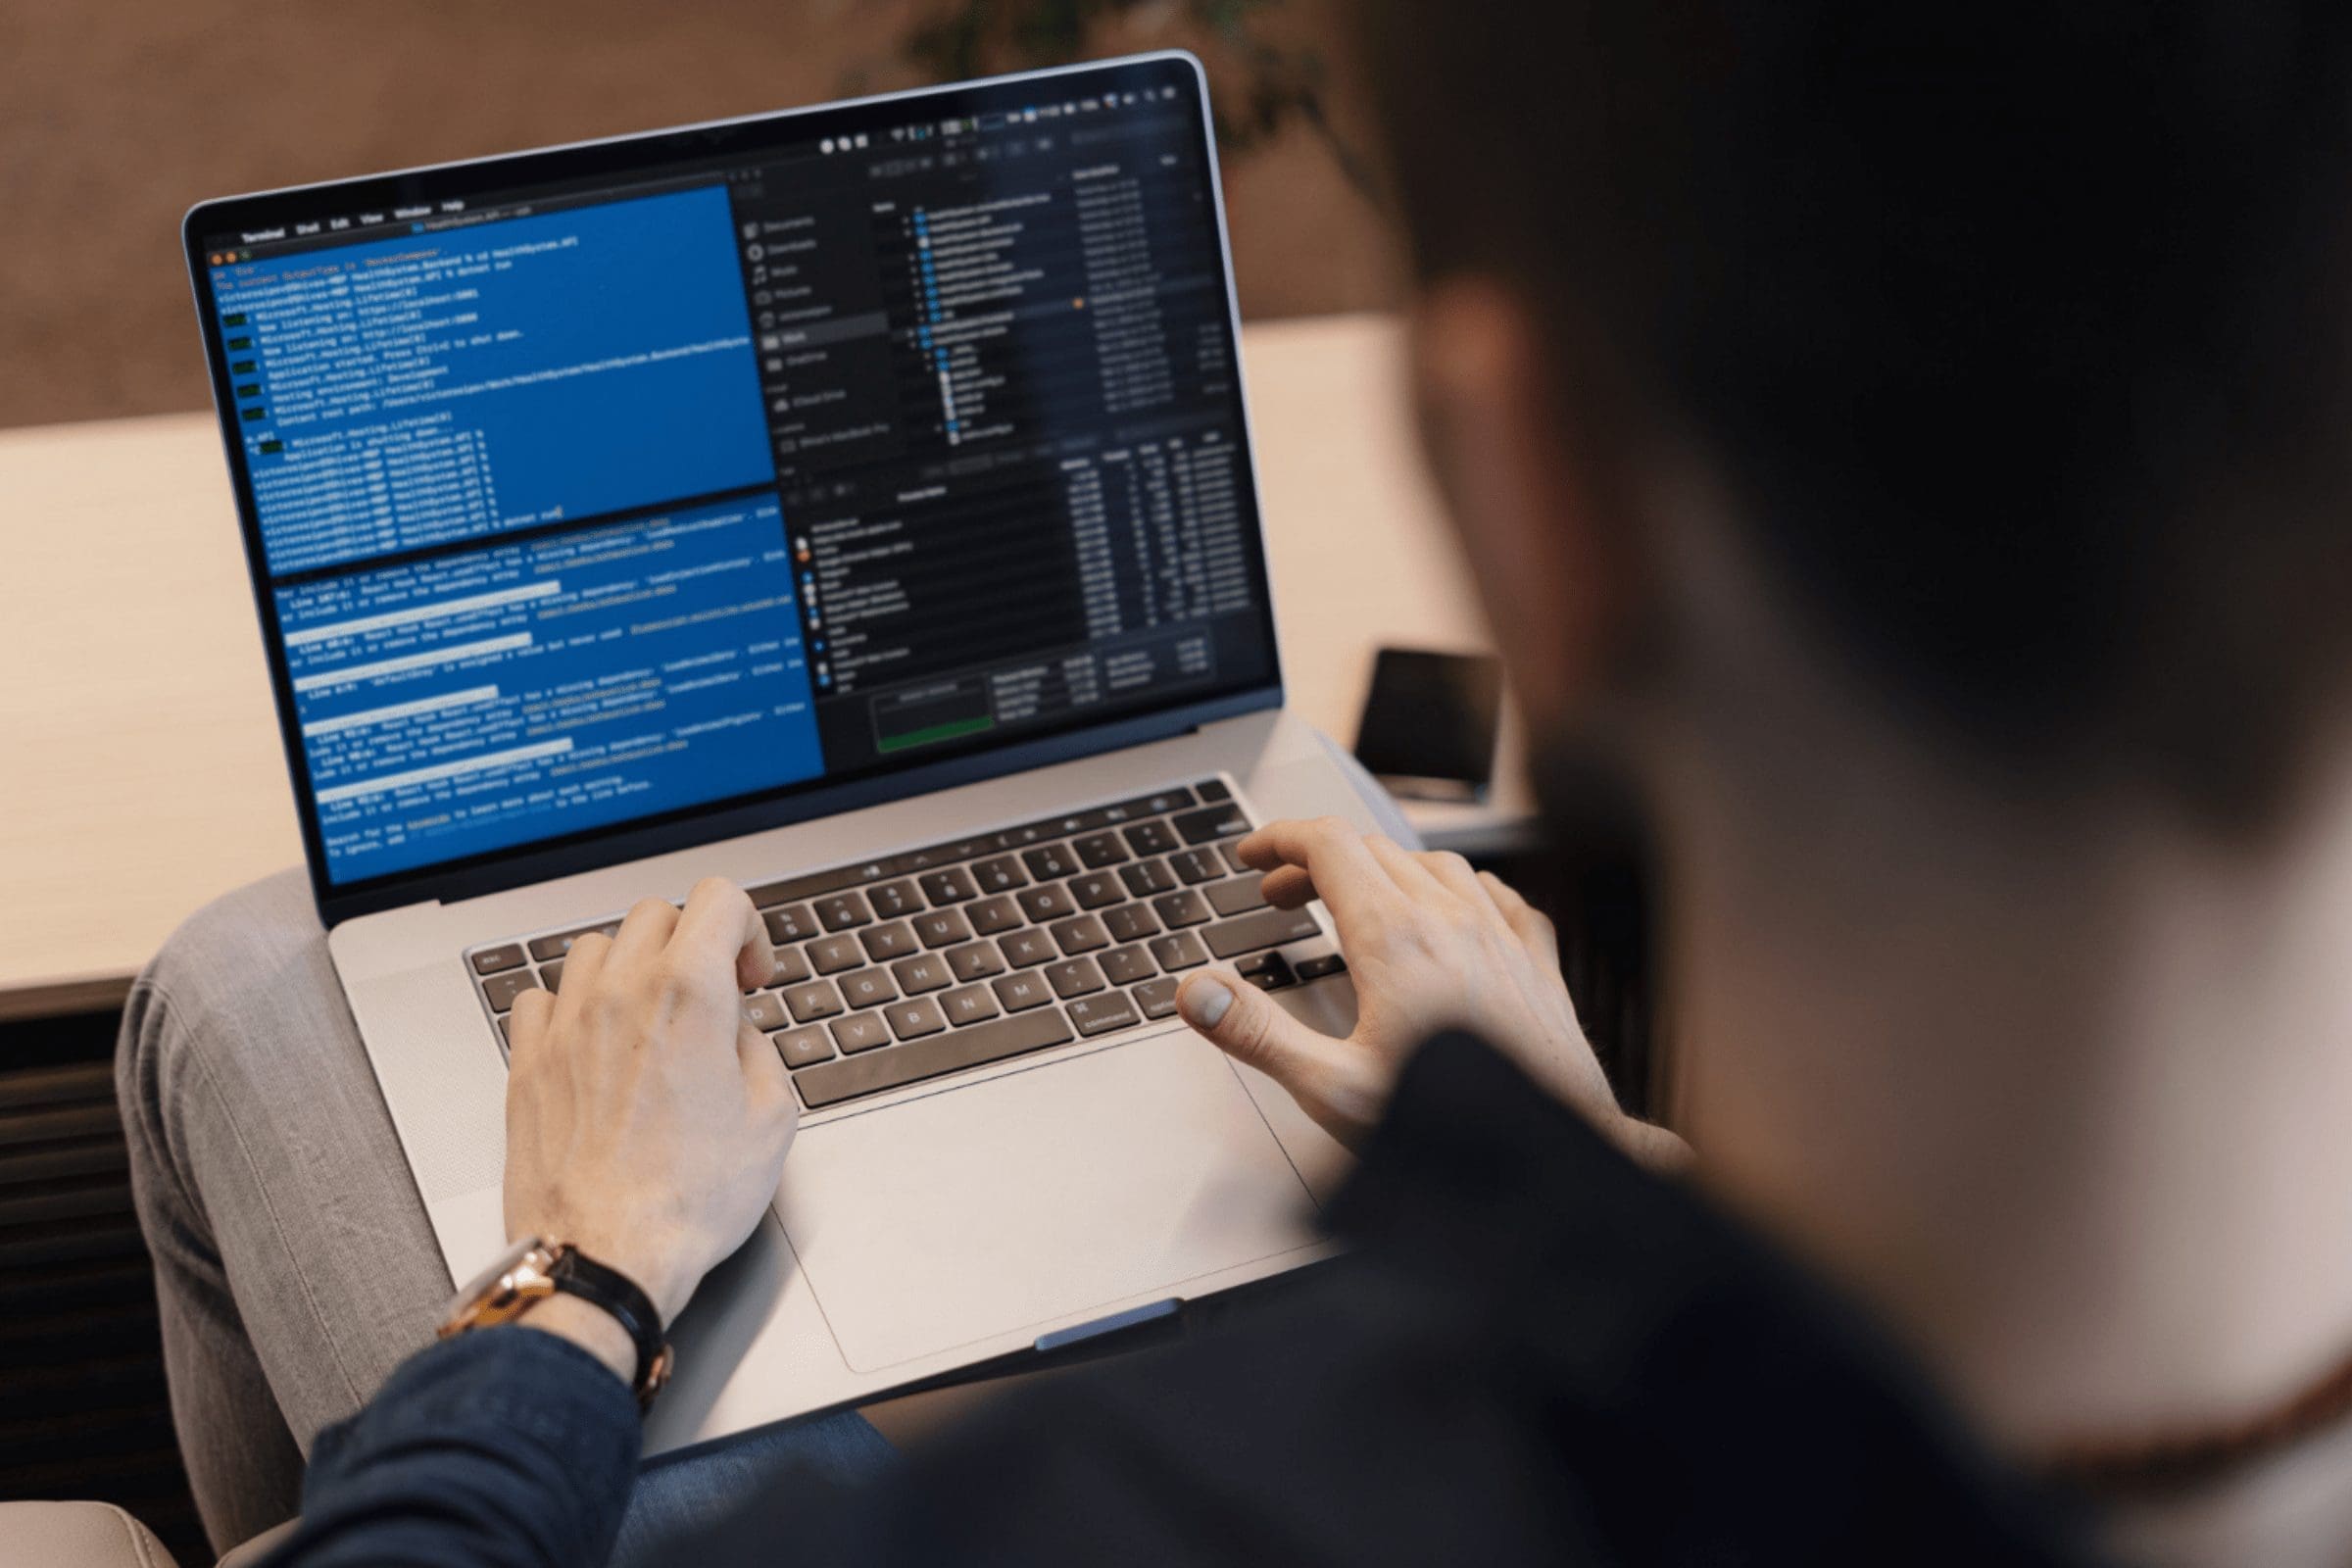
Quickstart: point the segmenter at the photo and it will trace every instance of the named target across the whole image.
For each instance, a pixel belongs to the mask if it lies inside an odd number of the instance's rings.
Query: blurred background
[[[183,211],[202,198],[750,113],[993,72],[1172,46],[1193,48],[1211,68],[1244,315],[1257,318],[1364,309],[1394,302],[1396,266],[1334,50],[1345,0],[704,0],[659,6],[615,0],[380,0],[366,7],[297,0],[0,0],[0,172],[13,237],[0,251],[0,426],[193,410],[210,402],[176,229]]]

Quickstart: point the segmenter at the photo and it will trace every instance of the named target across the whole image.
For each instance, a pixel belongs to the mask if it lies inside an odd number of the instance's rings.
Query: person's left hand
[[[797,1120],[797,1101],[775,1048],[742,1017],[742,994],[773,976],[773,947],[748,897],[731,882],[710,878],[695,886],[682,910],[657,898],[635,905],[612,939],[591,934],[576,941],[565,959],[559,996],[526,990],[512,1011],[504,1200],[509,1239],[535,1234],[561,1239],[632,1279],[653,1299],[665,1324],[674,1320],[707,1271],[744,1242],[774,1196]]]

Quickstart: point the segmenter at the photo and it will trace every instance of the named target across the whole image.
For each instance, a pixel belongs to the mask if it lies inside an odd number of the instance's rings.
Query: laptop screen
[[[279,688],[327,882],[339,888],[993,747],[1271,683],[1276,675],[1210,141],[1191,64],[1166,58],[856,105],[269,197],[261,224],[235,202],[191,216],[190,239]]]

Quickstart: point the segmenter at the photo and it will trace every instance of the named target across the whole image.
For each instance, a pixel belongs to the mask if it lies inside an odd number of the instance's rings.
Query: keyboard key
[[[1001,1010],[994,993],[988,985],[969,985],[949,993],[941,999],[943,1010],[953,1026],[961,1027],[999,1016]]]
[[[524,951],[520,944],[507,944],[477,952],[471,956],[471,964],[477,975],[489,975],[517,967],[525,961]]]
[[[1301,983],[1347,972],[1347,962],[1342,955],[1330,954],[1301,959],[1293,967]]]
[[[1113,992],[1106,995],[1083,998],[1068,1003],[1066,1011],[1082,1037],[1089,1037],[1141,1022],[1141,1017],[1124,994]]]
[[[1180,982],[1171,977],[1160,977],[1146,982],[1133,988],[1129,994],[1145,1018],[1155,1019],[1169,1016],[1176,1011],[1175,996]]]
[[[1057,1009],[1047,1008],[938,1035],[900,1049],[815,1066],[794,1076],[805,1102],[811,1110],[849,1099],[1069,1042],[1075,1035]]]
[[[1122,834],[1134,854],[1140,858],[1165,854],[1179,847],[1175,834],[1165,822],[1153,820],[1134,824],[1123,829]]]
[[[892,973],[903,993],[909,997],[946,988],[953,982],[954,976],[946,958],[934,954],[925,954],[918,956],[904,959],[892,965]]]
[[[1103,954],[1099,961],[1108,982],[1115,986],[1129,985],[1151,977],[1156,973],[1156,967],[1144,946],[1137,945],[1122,948]]]
[[[1297,983],[1296,974],[1279,953],[1266,953],[1243,959],[1235,966],[1243,978],[1263,991],[1273,991],[1290,987]]]
[[[866,896],[877,917],[887,919],[918,911],[925,906],[912,881],[903,879],[881,884],[867,890]]]
[[[1228,786],[1220,779],[1211,778],[1192,786],[1202,803],[1230,801],[1231,795]]]
[[[773,966],[768,982],[768,988],[776,988],[805,981],[811,977],[811,966],[805,953],[797,947],[783,947],[775,950]]]
[[[763,918],[772,942],[780,945],[804,940],[816,934],[816,923],[808,906],[802,904],[763,910]]]
[[[1187,930],[1154,939],[1149,945],[1151,953],[1163,970],[1175,972],[1206,962],[1208,956],[1198,935]]]
[[[952,908],[927,912],[916,917],[911,923],[916,936],[926,950],[936,950],[971,940],[974,932],[961,910]]]
[[[874,927],[860,933],[859,938],[868,956],[878,963],[908,956],[917,951],[917,944],[908,923],[900,921]]]
[[[821,938],[808,944],[806,951],[816,974],[829,975],[861,966],[866,960],[864,949],[852,935],[836,935]]]
[[[855,892],[845,892],[817,900],[814,905],[816,914],[827,931],[837,932],[867,923],[871,920],[872,914],[862,896]]]
[[[788,1068],[799,1069],[834,1057],[833,1046],[823,1026],[811,1025],[778,1032],[769,1036]]]
[[[525,991],[539,988],[539,981],[528,969],[509,971],[495,975],[482,982],[481,989],[494,1013],[502,1014],[510,1011],[515,998]]]
[[[1110,947],[1110,938],[1101,920],[1091,915],[1083,915],[1056,923],[1050,929],[1062,954],[1073,956]]]
[[[983,979],[1004,972],[1007,964],[995,944],[985,941],[976,941],[948,952],[945,956],[956,977],[966,981]]]
[[[1119,881],[1109,872],[1091,872],[1072,879],[1064,885],[1079,908],[1091,910],[1103,907],[1121,902],[1126,896]]]
[[[1031,929],[1014,932],[998,940],[1004,962],[1012,968],[1021,968],[1048,961],[1059,956],[1048,933],[1042,930]]]
[[[970,869],[978,887],[985,895],[1008,892],[1026,885],[1030,880],[1012,856],[1004,856],[977,862]]]
[[[917,1039],[944,1031],[948,1028],[947,1020],[938,1004],[931,999],[923,998],[897,1004],[885,1010],[893,1031],[901,1041]]]
[[[745,998],[742,1006],[742,1017],[762,1033],[783,1029],[790,1021],[785,1007],[777,996],[771,993],[761,992]]]
[[[837,1019],[831,1024],[831,1033],[845,1055],[874,1049],[889,1044],[891,1038],[881,1012],[867,1011]]]
[[[1132,897],[1143,898],[1174,890],[1179,885],[1164,861],[1156,859],[1135,861],[1119,868],[1118,875]]]
[[[1014,974],[993,981],[993,990],[1006,1012],[1018,1012],[1040,1006],[1053,1000],[1052,987],[1041,974]]]
[[[534,961],[544,962],[565,956],[578,939],[590,934],[613,935],[618,929],[619,921],[610,921],[568,932],[538,938],[528,944],[529,955]]]
[[[1179,879],[1187,885],[1197,885],[1222,879],[1227,872],[1219,858],[1211,852],[1194,849],[1182,851],[1170,857],[1167,862]]]
[[[1208,926],[1202,934],[1207,947],[1217,958],[1232,958],[1238,955],[1322,934],[1319,925],[1306,910],[1288,911],[1270,907]]]
[[[864,882],[878,879],[882,874],[878,866],[838,867],[751,888],[749,895],[756,907],[763,910],[778,905],[802,902]]]
[[[898,992],[889,974],[878,968],[858,971],[842,978],[838,983],[847,1006],[854,1009],[876,1006],[897,1000]]]
[[[1159,923],[1147,906],[1141,904],[1129,904],[1103,912],[1102,916],[1106,929],[1114,941],[1122,943],[1138,941],[1156,934],[1160,929]]]
[[[987,899],[971,906],[965,910],[975,935],[986,936],[1022,924],[1023,916],[1016,901],[1007,895]]]
[[[1057,996],[1064,999],[1102,990],[1105,984],[1102,970],[1091,958],[1078,957],[1049,966],[1044,972]]]
[[[1076,873],[1080,868],[1066,845],[1049,844],[1022,852],[1021,858],[1032,877],[1040,881],[1049,881]]]
[[[1188,889],[1152,900],[1152,908],[1162,924],[1172,930],[1202,923],[1212,918],[1212,911],[1198,892]]]
[[[786,989],[781,994],[795,1022],[804,1023],[836,1016],[845,1010],[838,992],[830,981],[819,979]]]
[[[553,994],[559,991],[564,960],[557,960],[540,966],[540,976],[542,985]]]
[[[1076,906],[1069,893],[1057,883],[1029,888],[1015,896],[1020,907],[1032,922],[1043,923],[1075,913]]]
[[[1262,877],[1252,874],[1206,886],[1202,892],[1218,915],[1228,916],[1266,906],[1262,892]]]
[[[943,906],[959,903],[978,897],[979,890],[966,870],[961,867],[952,867],[921,876],[920,887],[933,906]]]
[[[1225,842],[1219,849],[1224,858],[1235,872],[1240,873],[1250,869],[1244,861],[1239,852],[1239,840]]]
[[[1091,869],[1101,869],[1117,864],[1130,858],[1129,853],[1119,836],[1109,831],[1079,839],[1072,846],[1083,865]]]
[[[1224,838],[1248,833],[1251,826],[1237,806],[1227,803],[1178,814],[1171,819],[1170,826],[1187,845],[1199,845]]]

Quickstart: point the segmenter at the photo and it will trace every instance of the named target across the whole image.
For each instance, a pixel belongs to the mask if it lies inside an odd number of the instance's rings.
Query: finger
[[[1552,921],[1530,904],[1514,889],[1491,872],[1480,872],[1480,881],[1507,923],[1534,956],[1556,972],[1561,965],[1556,930]]]
[[[1412,858],[1437,883],[1480,912],[1499,915],[1499,910],[1467,860],[1455,852],[1424,852],[1415,853]]]
[[[1327,817],[1307,821],[1288,820],[1271,824],[1243,840],[1245,863],[1263,864],[1270,870],[1288,865],[1306,875],[1314,897],[1320,898],[1330,912],[1344,947],[1368,938],[1377,924],[1402,902],[1396,883],[1366,847],[1364,837],[1339,818]]]
[[[1318,1079],[1329,1071],[1332,1054],[1341,1044],[1318,1033],[1287,1013],[1254,987],[1221,971],[1203,970],[1189,977],[1178,993],[1178,1010],[1184,1020],[1229,1055],[1263,1072],[1300,1100],[1314,1098]]]
[[[774,955],[771,941],[748,896],[737,885],[722,878],[706,878],[692,889],[670,940],[669,950],[687,962],[715,976],[732,972],[739,992],[762,987],[774,976]]]
[[[666,945],[679,918],[679,910],[665,900],[649,897],[640,901],[629,909],[612,940],[614,953],[630,961],[641,960],[659,953]]]
[[[737,1050],[745,1080],[748,1102],[762,1116],[797,1118],[798,1100],[790,1086],[789,1075],[773,1043],[747,1021],[739,1030]]]
[[[586,998],[594,992],[612,951],[612,939],[598,931],[576,938],[564,957],[562,980],[551,1021],[575,1019],[582,1011]]]
[[[544,1043],[556,1004],[555,996],[542,989],[534,988],[518,994],[512,1005],[509,1018],[508,1039],[510,1072],[524,1070],[529,1062],[536,1059],[539,1048]]]
[[[1268,903],[1282,908],[1291,909],[1301,907],[1318,896],[1311,877],[1302,867],[1282,865],[1267,873],[1261,881],[1261,893]]]
[[[1388,873],[1397,888],[1407,899],[1417,902],[1449,899],[1453,896],[1421,862],[1416,854],[1404,850],[1383,835],[1364,835],[1363,842],[1369,854]]]

